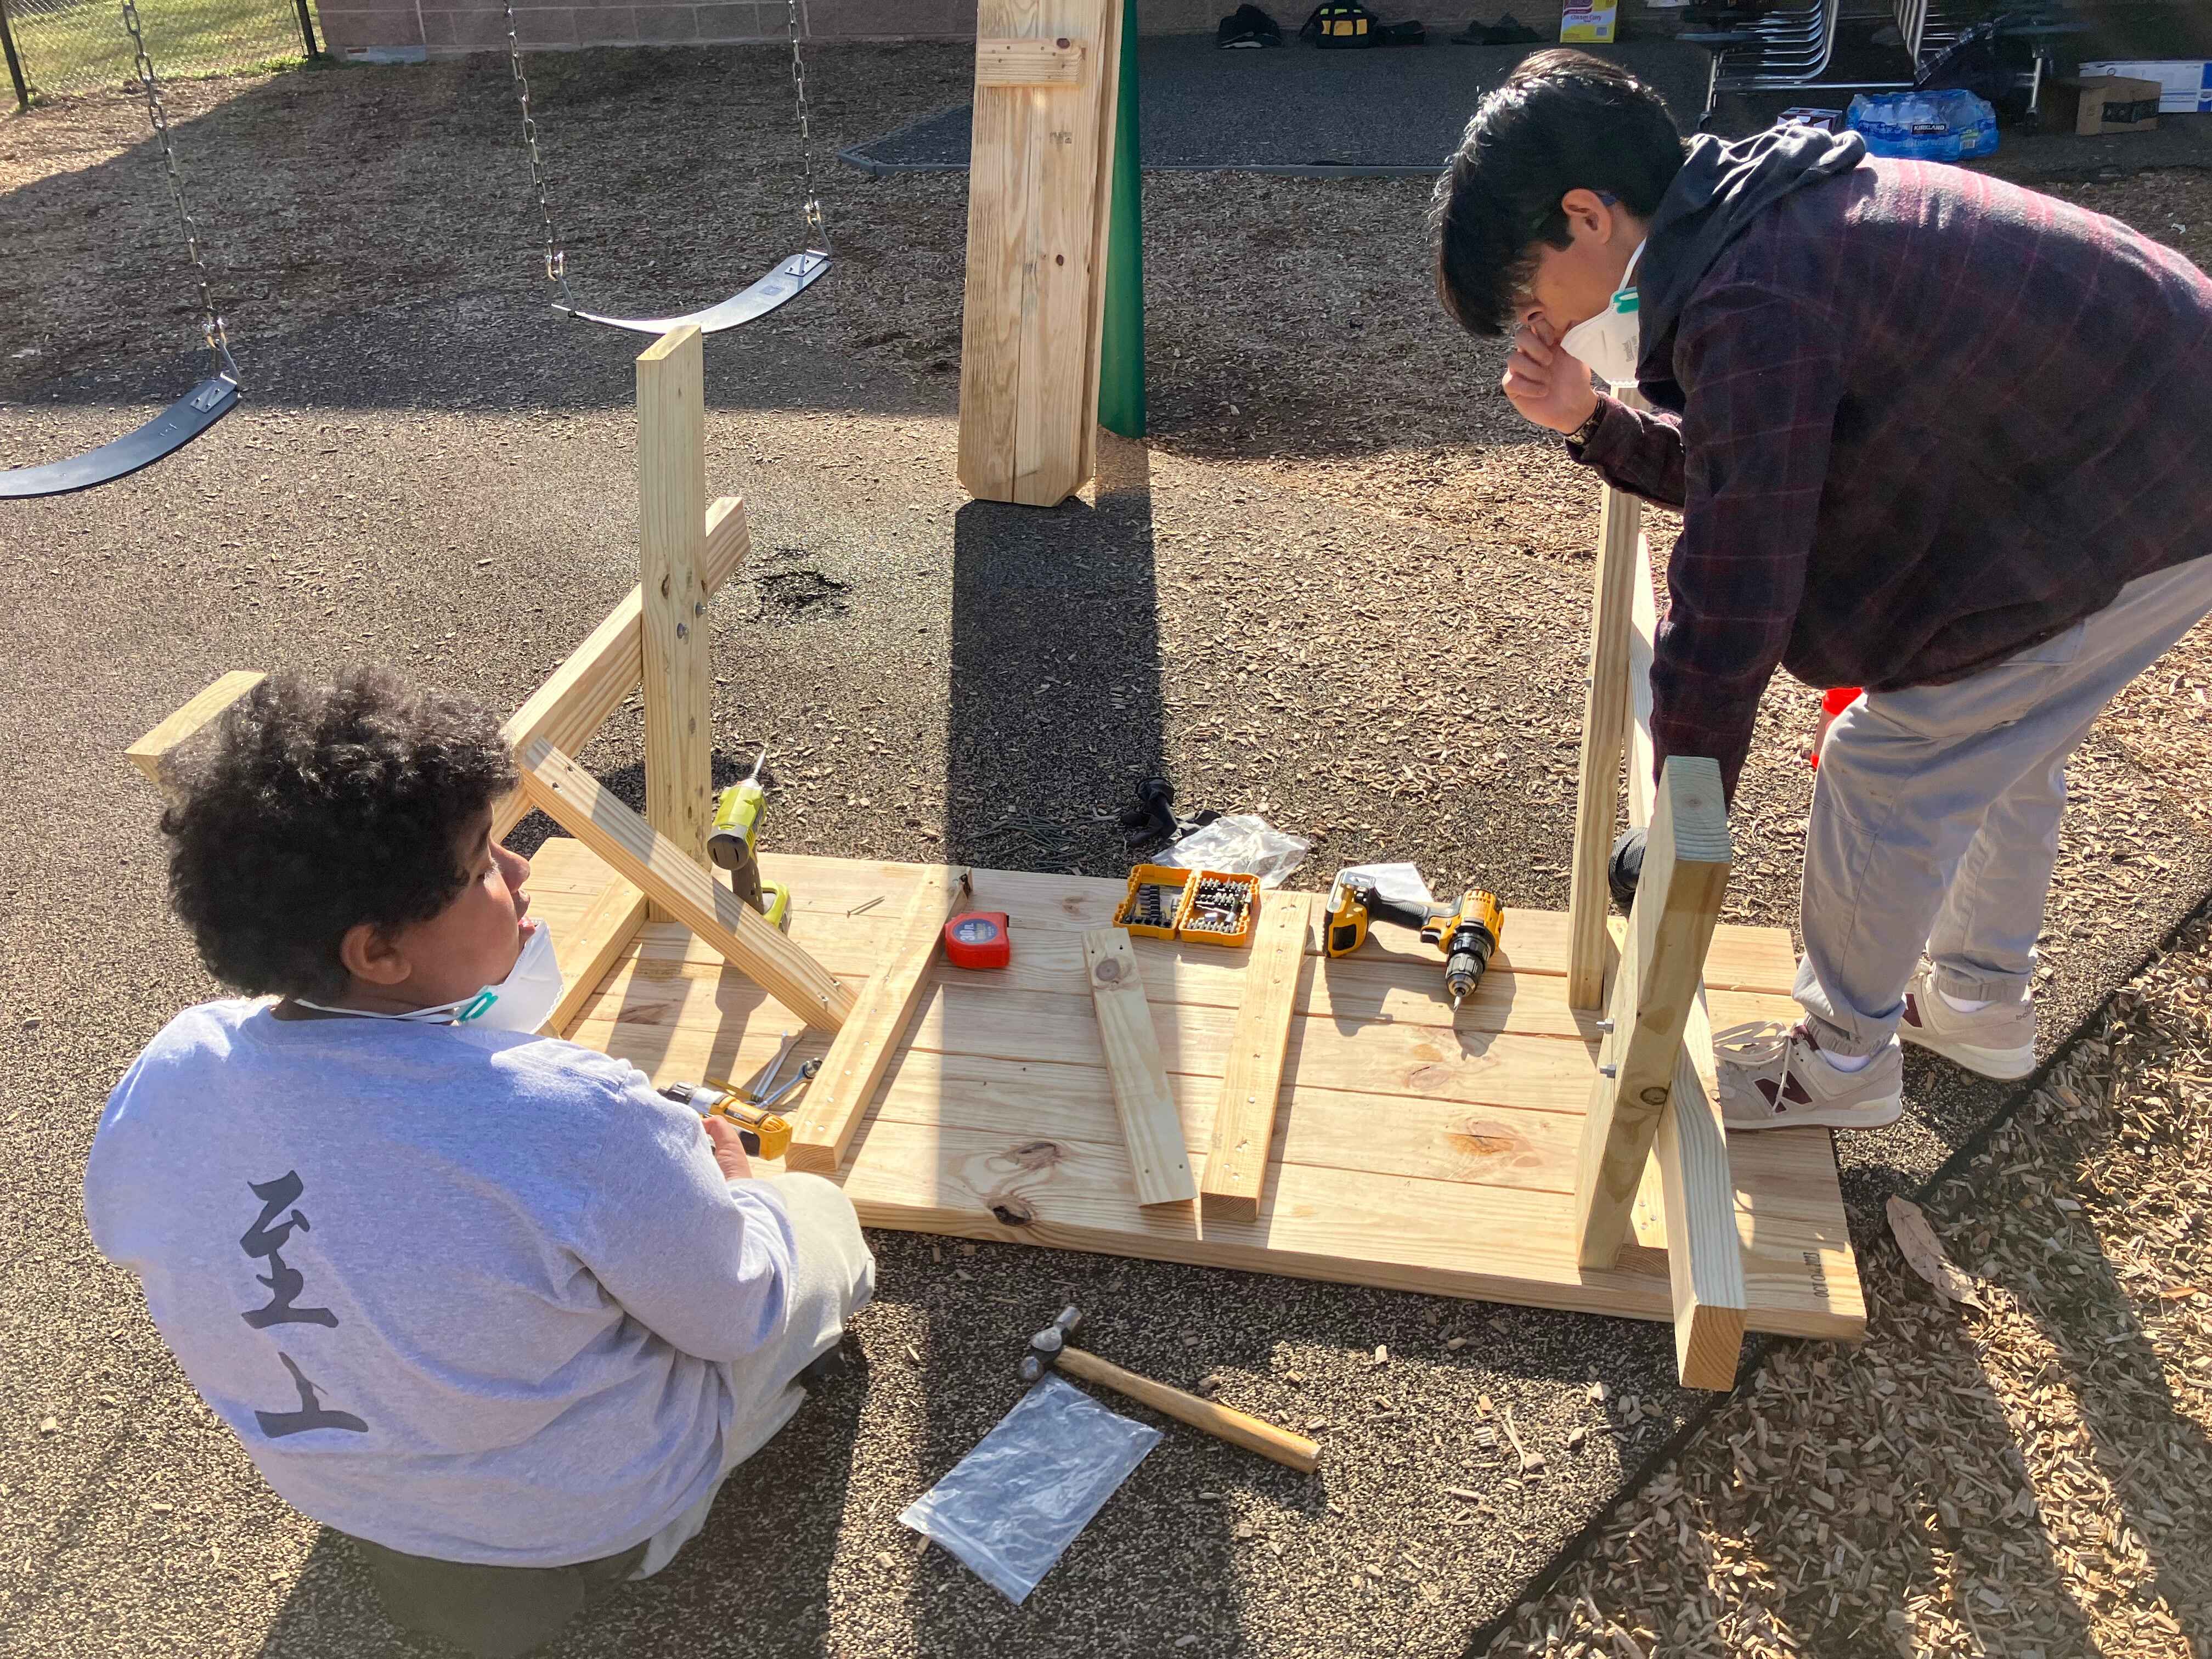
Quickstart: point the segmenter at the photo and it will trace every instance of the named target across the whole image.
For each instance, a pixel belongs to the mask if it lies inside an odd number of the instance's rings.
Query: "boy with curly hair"
[[[322,685],[293,676],[264,680],[222,720],[210,745],[175,768],[176,801],[165,814],[173,902],[210,972],[247,995],[187,1009],[156,1036],[112,1095],[86,1172],[85,1212],[98,1248],[139,1277],[151,1314],[187,1376],[283,1498],[359,1543],[396,1620],[490,1656],[536,1646],[606,1588],[657,1572],[701,1527],[720,1483],[797,1410],[801,1372],[836,1348],[845,1319],[871,1296],[873,1267],[849,1201],[817,1176],[755,1179],[733,1127],[670,1103],[626,1062],[536,1033],[561,993],[548,932],[528,915],[528,862],[491,839],[492,811],[517,778],[495,720],[465,699],[409,692],[389,671],[362,667]]]

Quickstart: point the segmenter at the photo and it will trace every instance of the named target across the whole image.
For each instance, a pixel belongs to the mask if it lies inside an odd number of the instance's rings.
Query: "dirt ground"
[[[2200,1655],[2212,1624],[2212,1251],[2204,1206],[2212,1182],[2203,1115],[2212,1093],[2212,930],[2202,916],[2126,990],[2040,1085],[2022,1112],[1930,1204],[1966,1280],[1954,1301],[1911,1273],[1888,1247],[1869,1261],[1872,1330],[1857,1351],[1786,1348],[1631,1505],[1546,1599],[1525,1610],[1495,1650],[1534,1655]]]
[[[1447,328],[1426,291],[1417,183],[1164,175],[1146,182],[1151,441],[1109,447],[1097,495],[1048,514],[962,502],[951,480],[965,185],[823,169],[842,268],[805,301],[709,350],[709,482],[748,496],[757,558],[715,608],[720,763],[775,744],[774,839],[794,849],[1118,873],[1110,811],[1147,772],[1175,777],[1188,804],[1255,809],[1317,842],[1303,885],[1355,859],[1416,858],[1437,887],[1481,878],[1521,904],[1563,906],[1595,489],[1494,394],[1499,354]],[[506,66],[490,62],[180,85],[177,136],[251,394],[246,410],[155,472],[0,520],[9,744],[0,780],[20,823],[0,852],[0,1060],[9,1078],[0,1183],[0,1646],[21,1653],[428,1654],[389,1632],[347,1547],[278,1504],[174,1373],[131,1284],[92,1254],[76,1201],[97,1103],[161,1022],[211,988],[162,908],[150,797],[117,761],[121,746],[221,671],[373,654],[510,708],[634,579],[629,340],[550,320]],[[1459,1654],[1510,1617],[1517,1594],[1706,1403],[1678,1392],[1658,1328],[1030,1251],[881,1237],[885,1295],[859,1328],[867,1379],[801,1417],[669,1580],[598,1613],[555,1651],[577,1656],[684,1645],[781,1653]],[[1869,1631],[1959,1651],[2179,1653],[2206,1635],[2202,1310],[2202,1234],[2157,1231],[2201,1209],[2202,1154],[2141,1135],[2203,1109],[2203,944],[2192,934],[2050,1079],[2025,1127],[1931,1203],[1990,1308],[1943,1313],[1881,1241],[1881,1206],[1968,1150],[2009,1095],[1916,1058],[1903,1122],[1841,1146],[1877,1327],[1858,1354],[1785,1349],[1605,1531],[1595,1555],[1504,1636],[1504,1649],[1863,1651]],[[770,51],[551,58],[532,70],[580,294],[611,308],[669,308],[730,291],[798,242],[786,64]],[[39,459],[110,435],[185,383],[192,308],[140,108],[121,96],[66,101],[0,125],[12,307],[0,351],[0,459]],[[1311,1485],[1172,1434],[1019,1611],[896,1526],[895,1513],[1006,1410],[1008,1347],[1067,1296],[1110,1312],[1100,1340],[1127,1363],[1276,1415],[1334,1424],[1328,1476]],[[2203,629],[2121,699],[2081,752],[2050,924],[2042,1043],[2064,1041],[2212,887],[2212,635]],[[1735,916],[1792,920],[1814,700],[1778,680],[1735,813]],[[813,92],[827,151],[964,96],[968,54],[951,47],[820,52]],[[2212,194],[2203,171],[2166,170],[2057,187],[2208,261]],[[1553,1453],[1542,1480],[1522,1483],[1473,1434],[1487,1401]],[[633,789],[641,737],[630,708],[586,757]],[[2056,1562],[2076,1590],[2020,1590]]]

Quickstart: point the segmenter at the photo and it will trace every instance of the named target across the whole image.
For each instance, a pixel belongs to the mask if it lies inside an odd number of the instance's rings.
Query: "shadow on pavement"
[[[955,517],[946,818],[947,857],[992,867],[1120,877],[1129,866],[1115,815],[1133,798],[1137,782],[1163,768],[1164,722],[1148,450],[1103,438],[1096,506],[1074,498],[1051,510],[971,500]]]

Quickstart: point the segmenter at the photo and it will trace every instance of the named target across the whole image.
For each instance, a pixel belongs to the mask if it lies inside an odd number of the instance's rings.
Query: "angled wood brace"
[[[966,907],[973,890],[969,871],[947,868],[926,872],[908,906],[895,940],[863,989],[825,1059],[823,1072],[793,1115],[793,1139],[785,1158],[787,1169],[829,1175],[842,1166],[871,1101],[883,1081],[897,1042],[925,997],[928,970],[946,921]]]

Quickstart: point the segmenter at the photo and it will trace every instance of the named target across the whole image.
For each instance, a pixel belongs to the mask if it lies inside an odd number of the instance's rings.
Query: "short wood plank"
[[[520,755],[523,787],[534,804],[708,944],[808,1024],[834,1032],[852,1015],[854,994],[798,946],[615,797],[565,754],[538,738]]]
[[[966,870],[927,870],[907,907],[896,936],[857,999],[852,1016],[839,1032],[823,1067],[793,1118],[793,1139],[785,1158],[790,1169],[828,1174],[840,1167],[917,1006],[947,920],[964,906],[973,887]]]
[[[587,906],[574,927],[555,930],[554,949],[563,978],[562,995],[541,1030],[552,1036],[565,1036],[611,971],[627,951],[647,918],[649,902],[641,890],[617,876],[613,876]]]
[[[1265,894],[1243,978],[1243,997],[1231,1032],[1201,1185],[1203,1215],[1246,1220],[1256,1217],[1264,1186],[1290,1030],[1299,1004],[1302,975],[1307,971],[1306,939],[1313,921],[1314,896],[1279,891]]]
[[[709,504],[705,514],[701,568],[701,583],[709,595],[716,592],[731,574],[743,563],[750,553],[749,528],[740,497],[720,496]]]
[[[1653,772],[1652,706],[1650,678],[1657,623],[1648,541],[1639,536],[1629,645],[1632,670],[1629,683],[1629,819],[1633,827],[1648,828],[1656,787]],[[1717,1073],[1707,987],[1715,982],[1728,983],[1716,960],[1718,951],[1708,954],[1705,978],[1686,1026],[1685,1042],[1708,1114],[1718,1126]],[[1789,956],[1790,979],[1776,988],[1786,991],[1794,989],[1795,951]],[[1719,928],[1717,939],[1732,931]]]
[[[704,618],[710,593],[702,579],[705,510],[702,336],[696,325],[686,325],[661,337],[636,358],[635,369],[639,428],[638,458],[646,822],[705,869],[707,840],[711,823],[711,662]]]
[[[978,40],[975,82],[977,88],[1030,86],[1064,87],[1078,85],[1084,77],[1087,57],[1085,43],[1063,36],[1052,39],[981,39]]]
[[[1724,1390],[1735,1386],[1749,1304],[1725,1128],[1707,1109],[1691,1059],[1692,1050],[1685,1044],[1677,1047],[1673,1100],[1660,1116],[1651,1158],[1660,1173],[1668,1225],[1668,1261],[1680,1380],[1686,1387]],[[1711,1052],[1709,1031],[1704,1047]]]
[[[1117,927],[1088,931],[1084,937],[1094,1003],[1115,1108],[1132,1165],[1138,1205],[1146,1206],[1191,1202],[1197,1197],[1176,1103],[1167,1081],[1152,1015],[1127,933]]]
[[[1568,998],[1572,1007],[1592,1011],[1603,1006],[1605,977],[1613,955],[1605,925],[1609,893],[1606,877],[1617,816],[1617,797],[1628,702],[1631,585],[1637,576],[1642,505],[1635,496],[1603,484],[1600,542],[1593,577],[1591,655],[1586,695],[1570,886]]]
[[[1097,422],[1106,292],[1105,276],[1111,226],[1111,208],[1120,105],[1119,76],[1121,69],[1124,6],[1137,4],[1137,0],[1105,0],[1097,22],[1100,64],[1097,113],[1098,138],[1095,152],[1091,261],[1085,369],[1079,408],[1081,448],[1077,468],[1079,478],[1088,480],[1097,476]]]
[[[580,751],[621,703],[639,689],[643,676],[642,590],[635,586],[502,727],[510,748],[519,754],[533,739],[542,738],[567,754]],[[707,514],[700,580],[709,592],[718,589],[750,556],[749,532],[742,500],[736,496],[717,499]],[[501,840],[530,809],[526,796],[518,788],[494,810],[493,838]]]
[[[1010,502],[1014,495],[1024,293],[1033,174],[1030,132],[1033,106],[1065,101],[1048,94],[978,86],[973,102],[957,472],[963,488],[975,498]],[[978,19],[979,39],[1042,35],[1043,0],[981,0]]]
[[[1017,394],[1013,499],[1025,505],[1054,507],[1088,481],[1082,464],[1096,429],[1096,386],[1091,368],[1100,342],[1093,316],[1103,281],[1096,228],[1106,166],[1100,155],[1102,74],[1066,92],[997,94],[1031,99],[1029,137],[1033,171],[1021,301],[1020,370]],[[1054,36],[1096,41],[1102,58],[1112,54],[1104,28],[1114,0],[1055,0],[1048,15],[1062,19]]]
[[[1627,658],[1628,726],[1626,733],[1628,820],[1632,827],[1648,830],[1656,790],[1655,750],[1651,731],[1653,708],[1650,674],[1654,659],[1657,616],[1648,539],[1637,538],[1635,574],[1632,585]]]
[[[224,674],[131,744],[125,752],[126,759],[159,787],[167,788],[161,766],[175,750],[199,732],[267,677],[261,672],[234,671]]]
[[[1698,988],[1701,966],[1726,886],[1730,854],[1717,765],[1708,758],[1673,757],[1667,763],[1610,1006],[1614,1028],[1604,1045],[1602,1064],[1613,1071],[1595,1079],[1581,1148],[1577,1188],[1580,1260],[1584,1267],[1602,1267],[1613,1261],[1630,1236],[1632,1208],[1662,1114],[1673,1097],[1685,1023]]]

